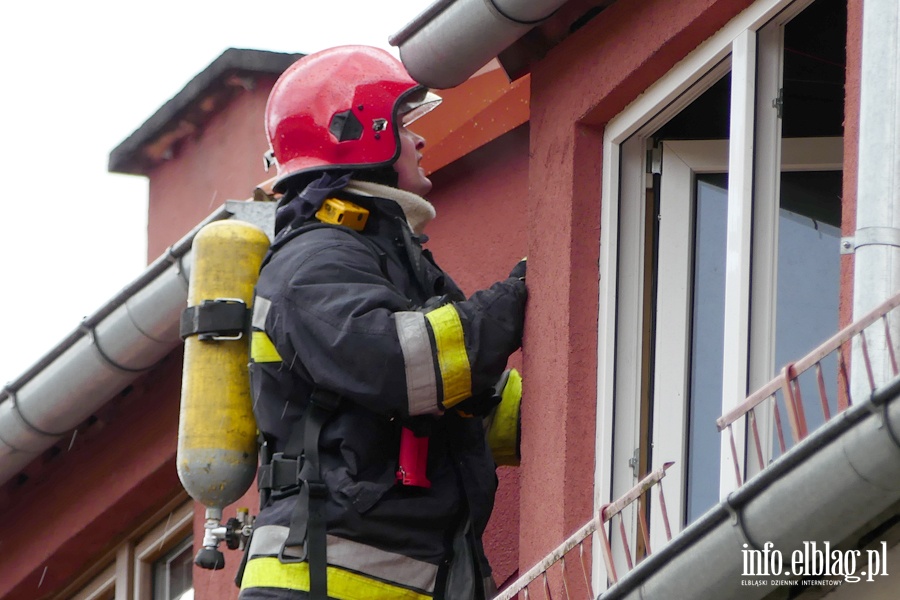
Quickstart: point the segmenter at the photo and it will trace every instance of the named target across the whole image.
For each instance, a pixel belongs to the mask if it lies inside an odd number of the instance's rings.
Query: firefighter
[[[494,454],[516,461],[521,378],[506,368],[508,357],[521,346],[526,296],[524,259],[503,280],[467,298],[423,247],[425,227],[436,212],[424,197],[432,187],[419,163],[425,140],[405,127],[441,100],[413,80],[397,59],[381,49],[347,45],[308,55],[290,67],[273,86],[266,108],[266,128],[270,143],[268,159],[278,165],[275,190],[281,194],[276,220],[276,237],[260,271],[252,318],[251,382],[255,415],[264,443],[259,474],[261,506],[239,576],[242,600],[310,598],[484,599],[496,592],[480,540],[493,507],[497,480]]]

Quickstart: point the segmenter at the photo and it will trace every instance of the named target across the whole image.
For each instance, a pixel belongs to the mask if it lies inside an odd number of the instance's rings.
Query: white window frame
[[[662,142],[663,183],[660,193],[661,214],[659,245],[667,251],[660,256],[658,288],[666,291],[657,302],[656,356],[666,356],[655,365],[656,400],[652,430],[655,461],[675,459],[675,463],[667,472],[667,481],[680,482],[684,477],[688,451],[686,412],[691,373],[688,368],[691,349],[689,345],[693,304],[690,286],[693,270],[691,259],[694,237],[683,233],[693,230],[695,174],[728,172],[728,140],[687,140]],[[826,138],[784,138],[780,143],[780,172],[841,170],[843,162],[843,139],[836,137]],[[777,282],[777,262],[773,259],[778,235],[778,203],[755,207],[756,212],[774,220],[765,228],[757,228],[752,251],[754,272],[767,279],[767,286],[753,286],[754,304],[762,290],[769,297]],[[766,318],[751,320],[751,334],[758,328],[766,343],[758,348],[751,345],[750,370],[762,373],[766,382],[772,378],[775,324],[774,305]],[[773,446],[770,407],[758,411],[764,463],[769,461]],[[684,496],[677,484],[670,484],[667,505],[670,520],[685,513]],[[734,487],[734,473],[722,470],[719,478],[729,478],[720,487],[720,498]],[[665,544],[665,534],[658,527],[651,530],[651,548]],[[732,466],[730,447],[722,447],[722,465]],[[758,470],[756,461],[745,461],[753,474]],[[726,391],[731,382],[723,381]],[[654,511],[659,510],[658,504],[652,504]],[[657,521],[662,516],[656,512]]]
[[[723,366],[723,412],[743,400],[753,379],[748,371],[750,304],[750,236],[755,148],[760,156],[770,155],[772,169],[779,166],[780,121],[758,98],[780,87],[780,47],[773,45],[767,35],[781,35],[778,28],[809,5],[813,0],[758,0],[698,47],[607,124],[604,133],[602,183],[598,341],[598,383],[595,506],[597,510],[627,488],[622,481],[625,463],[639,443],[633,417],[639,396],[639,370],[622,368],[629,360],[634,366],[640,356],[642,278],[620,287],[618,272],[631,273],[642,255],[644,188],[646,158],[644,152],[647,137],[703,92],[702,81],[707,76],[714,81],[730,68],[732,76],[729,153],[728,234],[726,249],[726,316],[725,347],[739,349],[727,355]],[[729,447],[722,452],[720,495],[726,495],[735,485]],[[606,589],[606,567],[596,552],[593,573],[595,590]],[[767,25],[760,42],[764,48],[757,67],[757,33]],[[769,193],[777,199],[777,189],[755,189],[758,199]],[[620,213],[620,203],[642,207],[636,211]],[[736,432],[739,455],[743,455],[745,440]],[[758,306],[754,300],[754,310],[773,311],[773,306]],[[766,177],[758,162],[756,177]],[[620,235],[619,226],[629,234]]]

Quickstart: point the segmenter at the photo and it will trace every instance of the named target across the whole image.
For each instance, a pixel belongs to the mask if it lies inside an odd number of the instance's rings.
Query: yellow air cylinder
[[[257,466],[257,429],[252,410],[248,368],[249,356],[249,334],[245,333],[227,336],[189,335],[185,338],[184,362],[177,451],[177,471],[182,484],[191,497],[207,507],[220,509],[238,500],[253,482]],[[188,307],[197,306],[205,301],[242,302],[251,309],[259,269],[270,242],[262,229],[242,221],[224,220],[210,223],[199,231],[193,242],[193,260],[188,293]]]

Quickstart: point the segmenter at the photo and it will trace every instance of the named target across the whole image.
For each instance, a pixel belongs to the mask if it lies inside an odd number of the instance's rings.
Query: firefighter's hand
[[[510,273],[508,277],[518,279],[524,281],[526,278],[526,266],[527,256],[517,263]]]

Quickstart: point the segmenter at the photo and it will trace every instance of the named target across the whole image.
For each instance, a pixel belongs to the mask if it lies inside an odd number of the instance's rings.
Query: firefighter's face
[[[425,175],[424,169],[418,164],[421,159],[421,151],[425,144],[425,139],[401,125],[400,132],[401,149],[399,157],[393,166],[398,175],[398,187],[421,196],[425,195],[432,189],[432,183]]]

